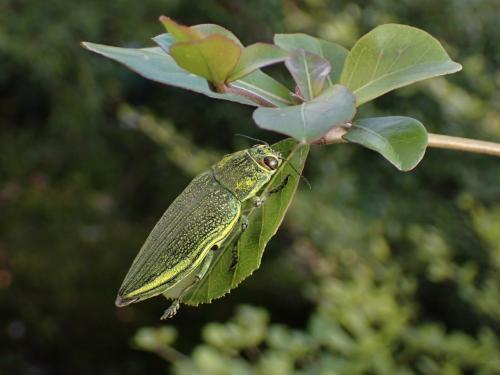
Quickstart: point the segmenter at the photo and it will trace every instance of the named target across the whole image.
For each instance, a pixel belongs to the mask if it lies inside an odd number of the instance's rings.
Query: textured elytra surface
[[[215,180],[211,170],[196,177],[168,208],[150,234],[133,263],[119,291],[119,296],[126,296],[149,284],[153,285],[165,272],[170,271],[178,267],[177,272],[172,272],[170,279],[163,280],[158,291],[158,285],[153,287],[153,292],[143,292],[145,298],[159,294],[189,273],[201,260],[204,250],[223,239],[240,215],[241,204],[233,195]]]

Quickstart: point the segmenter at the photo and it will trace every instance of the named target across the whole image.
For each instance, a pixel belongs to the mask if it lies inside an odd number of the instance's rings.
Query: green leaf
[[[172,36],[176,42],[182,42],[198,40],[205,36],[200,31],[184,25],[179,24],[174,21],[170,18],[166,16],[161,16],[160,21]]]
[[[256,43],[248,46],[244,49],[236,66],[228,78],[228,81],[233,81],[239,79],[260,68],[283,61],[287,58],[288,54],[287,52],[271,44],[261,43]]]
[[[249,225],[237,243],[238,255],[238,263],[232,270],[230,267],[232,258],[231,251],[234,243],[230,241],[218,251],[206,275],[186,298],[183,302],[190,305],[196,305],[210,302],[214,299],[221,297],[236,287],[246,278],[259,268],[264,250],[268,242],[276,233],[295,194],[300,178],[290,165],[291,163],[300,174],[302,170],[309,150],[309,145],[299,144],[290,138],[271,146],[289,160],[282,165],[263,192],[263,194],[280,185],[287,175],[291,176],[285,188],[281,192],[271,195],[260,208],[252,207],[248,217]]]
[[[388,117],[368,118],[359,120],[354,123],[352,127],[343,137],[346,140],[366,147],[379,153],[400,170],[405,171],[413,169],[422,159],[427,146],[427,133],[425,127],[417,120],[409,117],[397,116]]]
[[[203,77],[216,84],[221,84],[225,82],[230,73],[236,65],[241,55],[241,47],[229,38],[219,34],[213,34],[202,39],[188,42],[180,42],[173,44],[170,48],[170,54],[179,66],[192,73]]]
[[[461,69],[461,65],[451,60],[439,41],[424,31],[410,26],[393,24],[387,24],[375,28],[358,40],[348,55],[341,77],[340,82],[349,88],[356,96],[358,106],[392,90],[418,81],[437,76],[456,72]]]
[[[243,46],[240,40],[230,31],[223,27],[216,24],[197,24],[199,25],[194,25],[190,27],[190,28],[202,33],[205,36],[216,34],[222,35],[232,40],[236,43],[242,47],[244,47]]]
[[[190,73],[179,67],[171,57],[158,47],[137,49],[133,48],[122,48],[86,42],[82,42],[82,46],[91,51],[123,64],[143,77],[157,82],[182,88],[197,92],[213,98],[228,100],[248,105],[257,106],[256,103],[242,96],[226,93],[222,94],[212,91],[205,79]],[[276,106],[283,106],[290,103],[289,90],[271,77],[260,71],[256,71],[232,84],[261,97]]]
[[[331,70],[330,64],[327,60],[316,54],[307,51],[303,49],[296,49],[291,51],[290,56],[286,61],[285,64],[295,81],[299,90],[300,94],[305,101],[310,101],[321,93],[324,87],[325,81],[328,77]]]
[[[161,16],[160,21],[171,35],[175,42],[181,42],[198,40],[210,35],[217,34],[222,35],[232,40],[242,47],[242,45],[240,41],[232,32],[221,26],[214,24],[201,24],[190,26],[180,25],[167,16]]]
[[[156,36],[151,39],[163,50],[167,53],[169,53],[169,52],[171,45],[175,43],[175,41],[171,34],[167,33],[163,33]]]
[[[344,63],[349,51],[345,48],[335,43],[327,41],[304,34],[300,33],[294,34],[276,34],[274,37],[274,43],[285,50],[291,51],[295,49],[302,49],[318,55],[330,62],[331,68],[330,74],[328,80],[329,85],[331,85],[338,82],[344,65]]]
[[[270,130],[289,135],[302,142],[310,143],[320,138],[329,130],[334,127],[342,125],[349,121],[354,117],[355,111],[355,98],[352,93],[343,86],[339,85],[334,85],[322,94],[309,102],[305,102],[299,105],[280,108],[259,108],[254,111],[253,117],[258,126],[265,129]]]
[[[260,70],[256,70],[248,75],[236,81],[231,82],[231,85],[262,99],[271,106],[282,107],[291,105],[292,103],[290,96],[290,90],[286,87]],[[256,106],[256,103],[252,101],[252,105]]]

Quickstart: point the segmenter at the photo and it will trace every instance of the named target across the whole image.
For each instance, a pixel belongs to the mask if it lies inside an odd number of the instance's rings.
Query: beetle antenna
[[[269,145],[270,144],[265,141],[255,138],[242,134],[235,134],[235,136],[238,136],[252,140],[264,145],[269,146]]]
[[[306,183],[310,190],[312,190],[312,187],[310,183],[305,176],[304,176],[300,173],[298,171],[295,167],[288,159],[281,157],[278,158],[280,159],[287,162],[289,166],[293,169],[299,178],[300,178]]]

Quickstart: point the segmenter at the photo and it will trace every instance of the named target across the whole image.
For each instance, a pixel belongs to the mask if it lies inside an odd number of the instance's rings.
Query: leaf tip
[[[94,43],[86,41],[81,41],[80,44],[81,47],[89,51],[99,53],[96,47],[99,46]]]
[[[164,15],[161,15],[159,18],[160,23],[161,23],[168,32],[172,33],[175,26],[177,26],[177,23],[169,17]]]
[[[173,22],[173,20],[169,17],[164,15],[160,15],[159,17],[159,21],[163,24],[171,22]]]
[[[454,61],[453,62],[455,66],[455,69],[451,72],[454,73],[460,71],[464,68],[463,67],[461,64]]]

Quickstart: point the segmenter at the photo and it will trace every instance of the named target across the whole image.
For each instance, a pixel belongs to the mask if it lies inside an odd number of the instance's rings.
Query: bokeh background
[[[385,0],[363,1],[323,0],[220,0],[214,1],[134,0],[1,0],[0,9],[0,374],[131,374],[151,372],[193,374],[500,374],[500,164],[497,158],[430,149],[421,164],[411,173],[400,173],[375,153],[348,144],[313,148],[305,173],[313,188],[302,185],[279,233],[266,250],[261,269],[225,298],[197,308],[186,307],[165,326],[158,319],[167,302],[160,298],[122,309],[113,307],[115,294],[128,266],[157,219],[193,176],[223,154],[250,145],[235,132],[275,142],[279,136],[258,130],[251,121],[251,108],[148,82],[121,66],[81,49],[80,40],[123,46],[152,46],[149,38],[163,31],[157,19],[163,13],[185,24],[213,22],[231,29],[246,43],[271,40],[274,32],[305,32],[351,47],[355,40],[380,23],[397,22],[417,26],[438,37],[454,60],[463,64],[463,71],[452,76],[430,80],[389,94],[361,108],[364,115],[410,115],[420,120],[433,132],[500,141],[500,8],[497,0]],[[286,82],[284,70],[276,67],[269,71]]]

